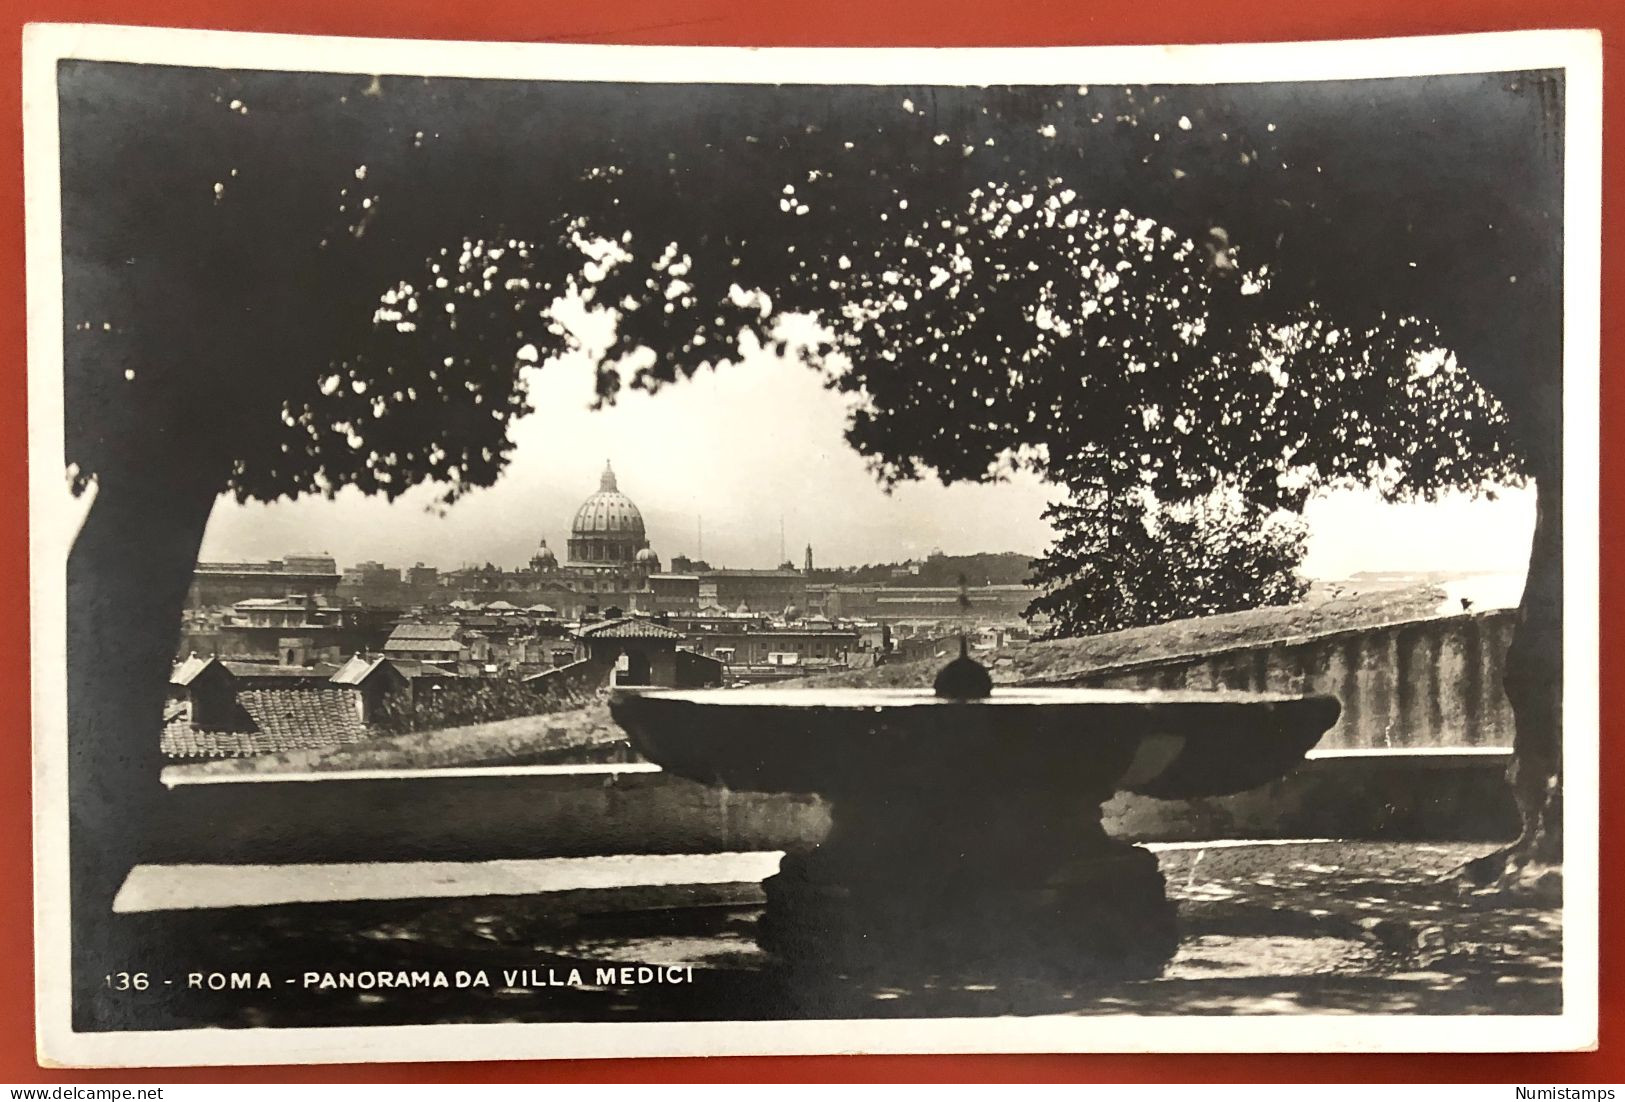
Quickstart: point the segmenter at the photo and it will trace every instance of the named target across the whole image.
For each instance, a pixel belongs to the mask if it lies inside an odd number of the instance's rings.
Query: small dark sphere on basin
[[[937,697],[962,700],[985,698],[992,694],[993,683],[989,671],[980,663],[969,657],[967,641],[961,636],[959,656],[944,666],[938,673],[934,681],[934,691]]]

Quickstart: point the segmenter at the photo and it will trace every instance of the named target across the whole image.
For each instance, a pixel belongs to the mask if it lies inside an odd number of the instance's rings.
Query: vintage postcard
[[[1001,50],[694,49],[386,41],[47,24],[25,36],[39,1058],[59,1066],[846,1052],[1586,1049],[1596,1039],[1600,37],[1588,31],[1269,45]]]

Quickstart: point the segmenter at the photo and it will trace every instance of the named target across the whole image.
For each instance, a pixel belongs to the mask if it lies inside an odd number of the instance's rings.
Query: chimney
[[[237,710],[235,679],[221,663],[213,661],[186,685],[186,693],[192,726],[205,730],[229,730],[234,726]]]
[[[278,640],[278,655],[279,665],[285,667],[305,667],[311,664],[312,651],[314,647],[314,639],[310,637],[286,637]]]

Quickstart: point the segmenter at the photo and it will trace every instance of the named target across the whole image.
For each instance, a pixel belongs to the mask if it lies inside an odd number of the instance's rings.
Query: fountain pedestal
[[[815,850],[788,855],[764,886],[768,903],[758,933],[762,946],[793,968],[906,975],[1140,977],[1156,975],[1178,947],[1177,919],[1152,853],[1109,837],[1101,826],[1101,805],[1119,789],[1175,798],[1239,792],[1285,774],[1337,718],[1336,700],[1227,693],[1133,693],[1096,690],[1009,689],[979,700],[949,700],[915,690],[646,691],[616,695],[611,709],[643,755],[678,775],[739,790],[820,793],[833,805],[833,829]]]
[[[790,966],[865,973],[1056,976],[1137,978],[1156,975],[1178,948],[1177,917],[1154,856],[1145,849],[1108,839],[1096,825],[1096,842],[1032,847],[1021,861],[991,861],[945,831],[936,853],[868,851],[852,861],[840,846],[785,856],[778,874],[765,881],[766,907],[757,932],[760,945]]]

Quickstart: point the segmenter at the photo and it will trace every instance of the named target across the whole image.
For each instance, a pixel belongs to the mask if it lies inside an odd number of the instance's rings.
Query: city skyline
[[[1060,489],[1020,470],[991,485],[902,483],[888,495],[841,436],[849,400],[824,386],[820,374],[769,352],[750,348],[737,364],[724,365],[657,393],[625,392],[615,405],[595,411],[588,357],[579,353],[528,371],[536,411],[514,423],[514,459],[497,483],[436,512],[437,487],[420,487],[392,503],[345,490],[337,497],[245,505],[223,498],[212,515],[200,555],[205,561],[254,561],[300,552],[331,553],[343,566],[371,560],[402,568],[418,562],[446,569],[489,562],[509,568],[527,562],[543,538],[562,557],[574,510],[596,486],[605,461],[613,463],[623,489],[643,511],[652,545],[667,566],[677,554],[736,568],[769,568],[787,559],[798,566],[809,543],[818,566],[853,566],[925,558],[931,551],[1042,554],[1054,533],[1041,514]],[[1309,577],[1338,578],[1365,571],[1521,572],[1534,519],[1532,491],[1512,487],[1489,499],[1449,493],[1436,502],[1387,504],[1371,491],[1345,490],[1321,494],[1305,510],[1311,537],[1302,570]],[[602,338],[589,316],[574,322],[586,343]]]

